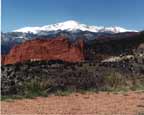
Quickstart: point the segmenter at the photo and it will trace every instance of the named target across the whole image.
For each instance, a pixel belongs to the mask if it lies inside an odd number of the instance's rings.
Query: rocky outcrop
[[[139,53],[140,53],[144,54],[144,43],[142,43],[138,46],[137,51]]]
[[[43,60],[59,60],[71,62],[79,62],[84,60],[85,59],[84,48],[85,47],[84,42],[83,40],[78,40],[73,43],[71,43],[68,39],[60,37],[53,39],[38,39],[27,41],[19,45],[18,45],[11,49],[10,53],[6,55],[4,60],[3,64],[13,64],[19,62],[23,62],[28,60],[32,61]]]
[[[5,55],[1,55],[1,64],[4,64],[5,59]]]

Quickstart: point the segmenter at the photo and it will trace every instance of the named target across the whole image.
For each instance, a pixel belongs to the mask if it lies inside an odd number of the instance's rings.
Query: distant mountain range
[[[83,24],[79,24],[81,23],[71,20],[69,21],[67,21],[60,23],[49,25],[44,26],[40,27],[26,27],[15,30],[11,32],[3,33],[1,35],[1,44],[2,54],[7,54],[11,48],[17,44],[20,44],[28,40],[36,39],[37,38],[46,39],[60,37],[60,36],[63,37],[67,38],[71,41],[75,41],[77,38],[81,38],[85,40],[86,41],[97,39],[107,38],[112,37],[119,37],[117,38],[124,37],[134,35],[140,32],[136,31],[137,30],[129,30],[119,27],[104,27],[90,26]]]
[[[129,30],[124,28],[118,27],[114,26],[116,27],[107,27],[99,26],[101,27],[95,26],[89,26],[84,24],[80,24],[79,22],[71,20],[70,20],[68,21],[67,21],[55,24],[43,26],[41,27],[26,27],[15,30],[13,31],[16,32],[31,33],[37,34],[44,31],[44,32],[59,31],[67,31],[71,32],[82,31],[97,32],[95,33],[101,32],[110,33],[114,33],[129,32],[138,32],[135,30]]]

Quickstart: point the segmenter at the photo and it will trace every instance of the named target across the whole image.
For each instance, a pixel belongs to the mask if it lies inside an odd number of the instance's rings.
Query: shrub
[[[104,79],[104,84],[106,87],[107,88],[116,88],[126,85],[126,81],[124,76],[121,74],[117,72],[112,71],[108,73],[106,73],[106,76],[105,74],[103,81]]]
[[[43,96],[47,96],[48,84],[49,86],[48,81],[39,81],[35,79],[34,79],[28,82],[24,82],[24,84],[22,88],[23,92],[23,95],[27,97],[28,95],[28,97]]]

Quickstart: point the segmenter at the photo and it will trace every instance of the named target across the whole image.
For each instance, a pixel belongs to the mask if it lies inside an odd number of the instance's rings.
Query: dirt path
[[[39,97],[35,99],[27,99],[8,101],[2,101],[1,104],[1,114],[5,114],[9,115],[14,114],[36,114],[43,115],[41,114],[48,115],[137,115],[136,113],[140,113],[138,115],[144,115],[144,92],[130,92],[128,93],[121,93],[117,94],[111,93],[90,93],[84,94],[74,93],[68,96],[50,96],[45,98],[41,97]]]

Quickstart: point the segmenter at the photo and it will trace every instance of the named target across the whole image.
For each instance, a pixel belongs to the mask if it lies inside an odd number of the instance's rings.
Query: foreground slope
[[[104,93],[100,92],[98,93],[88,93],[84,94],[74,93],[68,96],[50,96],[46,98],[39,97],[35,99],[30,99],[14,100],[11,102],[2,102],[1,108],[2,112],[2,114],[37,114],[41,115],[48,114],[65,115],[63,114],[70,115],[118,115],[143,115],[144,111],[144,93],[142,92],[132,92],[115,94],[113,93]]]

